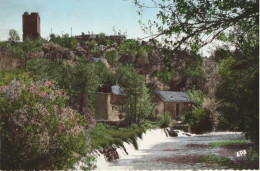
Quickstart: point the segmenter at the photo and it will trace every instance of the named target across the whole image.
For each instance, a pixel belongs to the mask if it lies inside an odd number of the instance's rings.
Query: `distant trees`
[[[20,40],[20,38],[17,31],[13,29],[9,30],[9,36],[8,40],[12,42],[16,42]]]
[[[58,44],[63,47],[71,49],[71,50],[75,50],[79,41],[73,37],[69,37],[69,34],[65,34],[62,36],[57,35],[53,34],[51,34],[50,37],[50,41],[51,41]]]

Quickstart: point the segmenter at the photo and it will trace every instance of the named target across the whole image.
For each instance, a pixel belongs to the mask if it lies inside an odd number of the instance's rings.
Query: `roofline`
[[[169,92],[186,92],[188,95],[187,91],[169,91],[165,90],[167,91],[161,90],[154,90],[155,94],[164,102],[170,102],[168,101],[163,100],[159,94],[157,93],[158,91]],[[178,102],[181,103],[179,102],[184,103],[192,103],[191,100],[190,101],[186,102],[188,101],[177,101],[171,102],[169,103],[174,103]]]

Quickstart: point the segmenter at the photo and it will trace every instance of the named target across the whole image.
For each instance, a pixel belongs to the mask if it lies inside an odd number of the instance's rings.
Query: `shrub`
[[[92,49],[93,49],[98,46],[97,41],[95,40],[90,40],[92,41],[88,42],[88,46]]]
[[[145,130],[158,128],[159,127],[158,124],[154,124],[154,123],[148,120],[146,120],[142,123],[141,127]]]
[[[69,37],[68,34],[63,35],[62,37],[54,35],[53,33],[50,37],[52,38],[49,40],[57,44],[58,44],[63,47],[68,48],[72,50],[75,50],[77,46],[77,45],[79,42],[78,40],[72,37]]]
[[[30,81],[30,78],[26,78],[20,81],[14,80],[8,85],[0,86],[0,94],[1,132],[1,169],[67,169],[72,168],[75,162],[79,160],[80,156],[86,155],[87,147],[84,132],[85,123],[82,116],[77,111],[65,106],[68,97],[64,91],[55,86],[54,81],[41,80],[35,81]]]
[[[136,140],[138,136],[140,139],[144,130],[143,128],[135,127],[135,126],[127,128],[120,128],[114,127],[104,124],[97,124],[95,128],[89,131],[89,135],[90,135],[92,143],[92,147],[93,149],[97,149],[103,147],[103,148],[107,148],[113,144],[121,145],[122,146],[123,145],[123,141],[127,142],[131,141],[135,147],[136,148],[138,148]]]
[[[157,117],[157,121],[160,127],[168,127],[172,119],[170,113],[168,112],[163,113],[165,114],[158,114]]]
[[[185,112],[184,121],[188,123],[189,127],[193,133],[202,133],[207,131],[211,131],[212,129],[212,122],[210,118],[210,112],[208,110],[202,109],[195,109],[193,112],[193,113],[190,111],[186,113]]]
[[[114,66],[116,63],[117,59],[117,55],[115,50],[110,50],[105,52],[105,56],[108,62],[111,66]]]

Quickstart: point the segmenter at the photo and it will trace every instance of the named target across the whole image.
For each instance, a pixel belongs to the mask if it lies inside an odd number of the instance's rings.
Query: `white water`
[[[132,169],[132,164],[127,161],[130,159],[137,159],[142,157],[146,154],[145,150],[152,148],[154,145],[167,142],[172,142],[175,140],[171,137],[167,137],[164,130],[160,129],[152,129],[154,130],[149,130],[145,133],[142,135],[142,139],[138,138],[137,139],[138,149],[137,151],[132,143],[130,143],[124,142],[123,144],[128,154],[129,155],[127,155],[122,147],[118,148],[117,151],[118,152],[120,161],[125,165],[123,166],[113,166],[113,163],[107,162],[108,163],[100,162],[99,163],[100,158],[97,158],[97,169],[100,170],[111,170]],[[182,137],[187,135],[184,135],[184,132],[179,130],[178,136]],[[123,162],[126,161],[125,163]]]
[[[232,139],[243,138],[242,133],[238,132],[216,132],[205,134],[200,135],[190,134],[192,136],[187,136],[185,132],[178,130],[178,137],[167,137],[165,131],[161,129],[156,129],[150,130],[143,134],[142,139],[137,138],[138,150],[135,149],[133,144],[125,142],[123,144],[127,152],[127,154],[122,146],[116,149],[119,156],[119,159],[112,162],[107,162],[103,154],[96,150],[91,154],[96,157],[96,165],[98,170],[117,170],[148,169],[171,169],[175,168],[186,169],[190,169],[191,166],[189,164],[185,165],[165,165],[165,163],[161,163],[155,162],[157,158],[188,154],[207,154],[216,153],[217,149],[212,151],[206,149],[200,152],[196,150],[188,149],[184,146],[190,143],[198,143],[207,144],[212,141],[220,141],[226,139]],[[197,168],[198,169],[206,167],[198,164],[196,166],[192,165],[193,169]],[[180,149],[178,152],[170,151],[165,152],[164,149]],[[85,165],[80,161],[75,167],[75,169],[80,169],[80,165]]]
[[[143,150],[148,149],[157,144],[161,142],[167,142],[172,139],[166,136],[164,130],[160,129],[154,129],[152,130],[147,130],[147,132],[142,134],[142,139],[138,138],[137,139],[138,149],[137,151],[132,143],[130,143],[124,142],[123,145],[128,153],[126,153],[122,146],[116,149],[116,150],[119,156],[119,159],[124,159],[137,158],[143,155],[145,155],[144,154]],[[112,164],[105,160],[105,156],[98,151],[100,150],[96,150],[89,154],[95,156],[96,160],[96,165],[98,170],[111,169],[121,169],[123,168],[117,166],[116,168],[109,166]],[[78,170],[83,166],[87,167],[86,166],[84,162],[85,158],[82,158],[80,161],[75,164],[74,168]],[[124,166],[124,169],[131,169],[131,166]]]

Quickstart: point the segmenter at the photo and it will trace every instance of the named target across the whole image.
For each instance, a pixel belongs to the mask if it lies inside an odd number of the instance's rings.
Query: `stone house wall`
[[[110,100],[109,99],[109,94],[101,93],[97,93],[96,96],[95,107],[96,105],[95,114],[95,119],[100,120],[105,119],[103,120],[107,120],[108,118],[108,114],[107,116],[108,110],[108,108],[107,107]]]
[[[172,118],[172,119],[176,119],[177,115],[176,110],[176,106],[179,105],[179,115],[180,117],[185,114],[185,112],[191,109],[191,103],[183,102],[163,102],[165,103],[165,107],[164,111],[167,112],[169,112]]]
[[[156,105],[153,112],[153,117],[155,117],[158,113],[162,114],[166,112],[169,112],[173,120],[176,119],[176,107],[179,103],[179,116],[180,116],[184,115],[186,111],[190,110],[192,106],[190,102],[165,102],[162,100],[156,95],[154,95],[154,99],[153,103],[157,104]]]
[[[99,92],[96,96],[95,107],[96,105],[95,115],[95,119],[100,120],[118,120],[122,119],[123,110],[123,106],[122,102],[124,102],[124,100],[122,100],[122,96],[118,95],[111,95],[111,93],[103,93]],[[121,101],[121,103],[117,103],[117,101]]]
[[[153,112],[153,117],[157,117],[155,116],[160,113],[160,114],[164,113],[164,103],[156,94],[153,99],[153,103],[157,104],[156,105]]]

